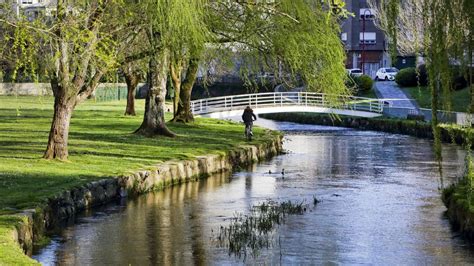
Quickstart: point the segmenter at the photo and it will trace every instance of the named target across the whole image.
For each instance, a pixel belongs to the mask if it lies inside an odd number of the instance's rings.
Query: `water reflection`
[[[285,147],[289,152],[270,161],[232,175],[217,175],[197,183],[191,183],[143,196],[120,205],[112,205],[80,218],[77,225],[65,229],[52,244],[34,258],[46,263],[103,265],[182,264],[242,264],[241,260],[228,256],[226,249],[217,247],[212,240],[215,230],[238,212],[246,212],[251,205],[270,199],[312,202],[314,195],[323,201],[312,212],[288,218],[288,222],[276,229],[282,245],[265,251],[255,260],[250,258],[244,263],[285,264],[320,264],[324,263],[349,264],[459,264],[474,263],[473,247],[451,232],[449,224],[443,216],[444,208],[439,198],[437,168],[430,142],[406,136],[332,128],[328,131],[322,127],[310,126],[311,131],[304,131],[302,126],[288,133]],[[448,182],[452,182],[457,175],[462,173],[464,153],[457,146],[445,145],[443,163]],[[289,123],[277,123],[277,127],[295,128]],[[280,174],[285,168],[285,175]]]

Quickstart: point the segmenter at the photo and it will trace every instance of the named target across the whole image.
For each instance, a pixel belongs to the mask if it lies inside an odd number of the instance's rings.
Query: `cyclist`
[[[245,132],[247,136],[247,132],[249,132],[250,136],[253,136],[252,129],[253,121],[257,120],[257,116],[253,113],[253,110],[249,107],[251,106],[247,106],[244,110],[244,111],[242,115],[242,120],[244,121],[245,125]],[[248,130],[250,131],[247,131]]]

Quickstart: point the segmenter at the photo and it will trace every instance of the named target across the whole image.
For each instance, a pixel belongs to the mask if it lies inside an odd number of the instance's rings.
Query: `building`
[[[6,3],[10,3],[14,12],[18,16],[21,14],[31,19],[36,17],[42,13],[49,16],[54,9],[55,4],[57,0],[0,0],[0,4]]]
[[[381,67],[387,67],[391,66],[391,62],[386,39],[384,32],[375,25],[374,20],[377,15],[375,11],[369,8],[366,0],[346,0],[346,8],[355,15],[346,19],[342,22],[341,29],[341,39],[344,44],[347,57],[346,62],[346,68],[358,68],[362,69],[364,73],[374,78],[377,70]]]

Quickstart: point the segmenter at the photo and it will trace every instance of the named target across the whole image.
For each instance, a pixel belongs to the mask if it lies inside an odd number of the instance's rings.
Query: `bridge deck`
[[[194,115],[217,118],[222,118],[240,115],[245,107],[249,106],[253,108],[256,114],[290,112],[303,112],[326,113],[365,117],[374,117],[381,116],[383,112],[384,102],[378,99],[365,98],[361,97],[328,95],[320,93],[306,92],[277,92],[273,93],[261,93],[218,97],[196,100],[191,102],[191,108]],[[337,102],[336,106],[331,103]]]

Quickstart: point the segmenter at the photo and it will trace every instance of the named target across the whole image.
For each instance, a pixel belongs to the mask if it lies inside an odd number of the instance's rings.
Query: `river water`
[[[288,153],[233,174],[220,174],[195,183],[190,183],[107,206],[84,214],[77,218],[74,225],[66,227],[54,237],[50,245],[42,249],[33,257],[44,264],[91,265],[174,265],[209,264],[213,265],[232,264],[410,264],[474,264],[474,247],[451,230],[448,220],[444,216],[445,208],[440,199],[439,188],[441,184],[430,141],[407,136],[375,132],[288,123],[275,123],[263,120],[265,126],[286,131],[284,146]],[[308,203],[308,210],[305,214],[288,216],[285,223],[275,229],[272,248],[260,250],[258,256],[237,257],[228,253],[228,249],[215,244],[216,232],[221,225],[226,226],[231,218],[240,213],[247,213],[252,205],[264,202],[269,199],[280,201],[289,200]],[[464,153],[458,146],[444,145],[443,184],[449,184],[462,173]],[[311,204],[315,196],[321,201],[316,207]]]

